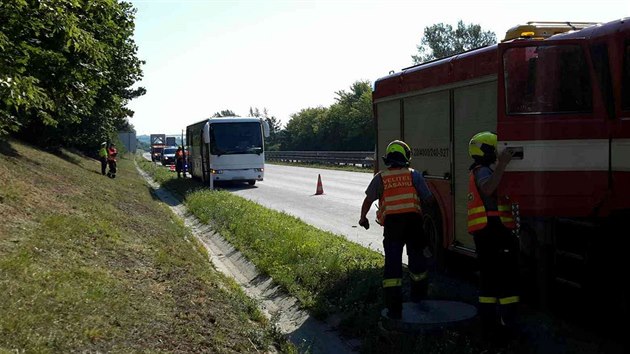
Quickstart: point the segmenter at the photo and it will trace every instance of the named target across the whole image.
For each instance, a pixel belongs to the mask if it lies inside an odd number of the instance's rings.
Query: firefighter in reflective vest
[[[366,216],[373,202],[378,199],[377,222],[384,227],[384,238],[383,243],[385,255],[384,276],[383,284],[385,305],[388,309],[387,316],[392,319],[400,319],[402,315],[403,296],[402,291],[402,258],[403,246],[407,247],[409,273],[411,280],[410,296],[412,301],[417,303],[427,296],[428,280],[425,257],[423,251],[427,244],[423,228],[422,210],[421,206],[433,202],[433,197],[421,173],[408,167],[412,152],[407,144],[399,140],[395,140],[388,145],[383,159],[387,168],[374,176],[366,191],[366,196],[362,204],[359,225],[369,229],[369,223]]]
[[[491,336],[509,331],[513,328],[516,315],[516,308],[519,302],[518,289],[518,237],[512,232],[515,228],[515,221],[512,211],[512,204],[507,196],[498,195],[497,190],[505,169],[512,158],[511,152],[506,149],[497,157],[497,135],[491,132],[482,132],[473,136],[469,144],[469,154],[474,161],[470,168],[469,186],[467,198],[468,220],[468,231],[474,238],[480,272],[479,299],[479,311],[485,335]],[[494,171],[490,166],[496,162]]]
[[[101,171],[102,175],[106,175],[107,159],[108,155],[107,144],[106,142],[101,142],[101,147],[98,152],[100,163],[101,161]]]
[[[109,170],[107,174],[109,178],[114,178],[116,177],[117,167],[116,156],[117,158],[117,150],[115,146],[116,145],[112,143],[108,149],[108,160]]]

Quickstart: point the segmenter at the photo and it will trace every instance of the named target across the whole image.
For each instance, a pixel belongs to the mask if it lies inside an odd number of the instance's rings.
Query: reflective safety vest
[[[383,192],[379,200],[379,208],[377,211],[377,221],[380,225],[384,225],[385,217],[388,215],[406,213],[422,213],[419,198],[415,187],[413,183],[412,173],[414,169],[406,168],[399,168],[395,169],[389,169],[381,172],[381,176],[383,187]]]
[[[99,157],[106,158],[107,158],[108,154],[108,152],[106,148],[104,147],[99,150]]]
[[[108,151],[108,160],[111,161],[116,161],[117,151],[117,149],[115,148],[109,148]]]
[[[469,181],[469,192],[467,197],[468,219],[468,232],[471,233],[485,228],[488,222],[487,218],[491,216],[498,216],[505,227],[512,229],[516,228],[514,217],[512,213],[512,204],[507,196],[501,196],[497,197],[498,211],[487,211],[484,204],[477,187],[475,179],[474,172],[478,167],[470,172]]]

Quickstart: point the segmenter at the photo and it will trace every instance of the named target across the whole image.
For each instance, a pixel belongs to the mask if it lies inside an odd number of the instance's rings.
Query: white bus
[[[188,126],[186,130],[186,138],[188,149],[188,165],[191,176],[198,178],[212,187],[215,182],[230,181],[242,181],[253,185],[258,181],[262,181],[264,176],[264,165],[265,161],[264,146],[264,137],[269,137],[269,127],[266,121],[260,118],[222,117],[220,118],[210,118]]]

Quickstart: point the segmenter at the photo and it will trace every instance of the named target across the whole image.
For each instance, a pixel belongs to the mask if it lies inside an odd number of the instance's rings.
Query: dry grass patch
[[[212,268],[202,247],[196,244],[189,232],[168,208],[154,198],[149,187],[137,174],[132,161],[121,159],[116,180],[100,175],[100,162],[67,151],[52,155],[13,140],[0,143],[0,227],[0,293],[0,351],[22,350],[37,353],[86,351],[93,352],[255,352],[269,350],[291,351],[291,347],[275,333],[252,301],[231,281]]]

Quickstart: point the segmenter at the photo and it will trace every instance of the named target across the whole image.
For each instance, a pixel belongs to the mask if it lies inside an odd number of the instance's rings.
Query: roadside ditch
[[[298,300],[294,297],[288,295],[274,283],[270,277],[260,274],[254,265],[217,233],[213,231],[211,226],[200,222],[196,217],[192,215],[176,196],[153,180],[148,174],[136,165],[138,172],[154,190],[156,196],[166,204],[184,223],[191,230],[193,235],[204,245],[208,252],[210,260],[217,270],[232,278],[240,285],[247,295],[256,300],[260,309],[275,326],[282,333],[297,347],[300,352],[319,353],[357,353],[361,344],[359,340],[347,340],[342,337],[332,324],[317,320],[306,311],[300,309]]]

